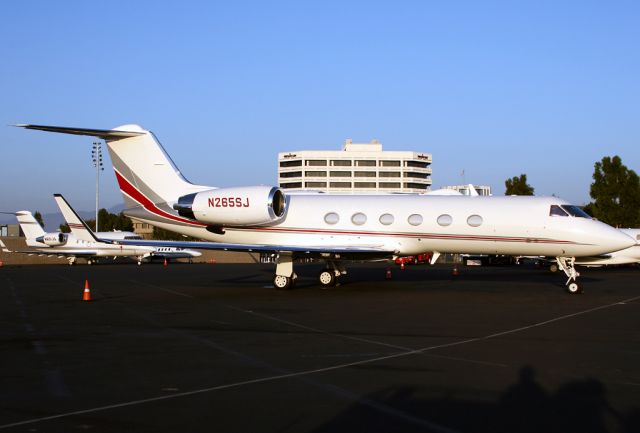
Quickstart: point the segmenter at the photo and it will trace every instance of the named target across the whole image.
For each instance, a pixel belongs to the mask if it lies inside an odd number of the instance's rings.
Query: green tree
[[[133,231],[133,222],[122,212],[116,215],[109,212],[104,208],[99,210],[98,214],[100,231]],[[87,225],[93,230],[95,231],[95,219],[86,220]]]
[[[592,183],[590,189],[590,195],[593,200],[588,206],[594,217],[615,227],[640,227],[640,179],[636,173],[623,165],[620,156],[605,157],[600,161],[595,163]]]
[[[36,220],[40,225],[40,226],[44,228],[45,225],[44,224],[43,218],[40,212],[38,211],[37,210],[34,214],[34,217]]]
[[[60,224],[59,227],[60,232],[65,233],[70,233],[70,229],[67,223],[62,223],[64,224]]]
[[[527,183],[527,178],[526,174],[522,174],[519,176],[514,176],[513,178],[505,180],[505,185],[506,189],[505,191],[505,195],[534,195],[534,188]]]

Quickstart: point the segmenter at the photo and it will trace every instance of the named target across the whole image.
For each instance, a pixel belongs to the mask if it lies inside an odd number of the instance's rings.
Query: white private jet
[[[271,252],[278,256],[273,284],[280,289],[289,288],[296,277],[292,262],[299,257],[317,257],[326,260],[327,266],[318,277],[323,286],[333,285],[338,277],[346,273],[343,262],[351,260],[386,260],[433,250],[435,258],[442,253],[533,255],[553,256],[566,274],[568,292],[581,292],[574,265],[577,257],[599,255],[627,248],[635,244],[634,240],[610,226],[592,219],[578,208],[558,198],[513,196],[503,197],[489,196],[373,195],[285,194],[278,187],[256,186],[221,188],[192,184],[185,179],[152,133],[136,125],[125,125],[109,130],[23,124],[15,126],[44,131],[98,137],[106,140],[117,179],[125,201],[125,214],[162,228],[212,242],[192,243],[189,247],[247,251]],[[173,242],[166,245],[181,246],[185,243]],[[126,245],[131,241],[123,240],[119,244]]]

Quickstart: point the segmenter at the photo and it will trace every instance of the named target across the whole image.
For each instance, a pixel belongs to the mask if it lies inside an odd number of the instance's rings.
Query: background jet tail
[[[41,246],[42,244],[36,241],[36,238],[40,237],[45,235],[45,232],[33,215],[30,211],[19,211],[15,213],[21,229],[26,237],[26,242],[28,246]]]
[[[54,197],[59,208],[63,216],[71,231],[77,239],[89,242],[94,242],[98,241],[95,235],[81,218],[77,214],[61,194],[54,194]]]

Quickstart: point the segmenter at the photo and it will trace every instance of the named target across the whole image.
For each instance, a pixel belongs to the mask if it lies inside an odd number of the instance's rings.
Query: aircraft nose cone
[[[609,230],[605,239],[604,245],[612,249],[608,252],[613,252],[625,249],[636,245],[636,240],[619,230],[608,226]]]

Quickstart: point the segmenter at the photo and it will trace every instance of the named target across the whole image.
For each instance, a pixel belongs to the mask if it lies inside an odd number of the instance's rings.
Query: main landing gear
[[[276,260],[276,270],[273,282],[274,287],[278,290],[288,290],[293,286],[297,277],[293,271],[293,258],[291,253],[279,253]]]
[[[281,253],[277,255],[276,264],[276,270],[273,281],[274,287],[279,290],[286,290],[291,288],[295,283],[297,276],[293,271],[293,258],[291,253]],[[348,272],[341,263],[331,260],[327,260],[327,267],[318,274],[318,279],[323,289],[334,286],[338,283],[339,278]]]
[[[577,278],[580,274],[576,271],[575,266],[575,257],[567,258],[569,257],[556,257],[556,259],[559,269],[563,271],[567,275],[568,279],[566,283],[566,288],[568,293],[573,294],[579,294],[583,292],[582,286],[577,282]]]
[[[337,285],[340,277],[348,272],[341,263],[327,260],[327,268],[323,269],[319,274],[318,278],[322,288],[326,288]]]

